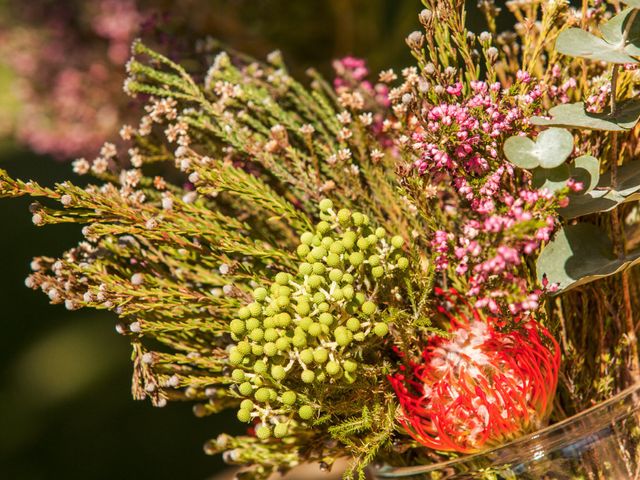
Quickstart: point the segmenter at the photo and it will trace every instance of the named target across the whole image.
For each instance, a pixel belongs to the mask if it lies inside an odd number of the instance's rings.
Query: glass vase
[[[640,479],[640,385],[636,385],[604,402],[567,419],[492,450],[436,464],[399,467],[375,466],[369,471],[376,479],[467,480],[614,480]]]

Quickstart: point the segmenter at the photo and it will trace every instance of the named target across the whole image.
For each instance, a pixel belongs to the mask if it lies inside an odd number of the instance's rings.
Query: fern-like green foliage
[[[222,437],[207,444],[207,452],[225,451],[226,461],[251,466],[247,474],[259,479],[307,460],[330,464],[342,455],[354,458],[347,476],[362,475],[364,466],[389,448],[397,404],[381,380],[390,371],[389,360],[380,348],[380,342],[415,342],[404,326],[430,319],[429,303],[416,296],[426,277],[417,259],[427,248],[414,233],[426,228],[419,216],[407,214],[409,205],[395,184],[393,166],[378,135],[358,108],[343,103],[316,77],[310,89],[290,77],[278,56],[269,63],[241,60],[220,52],[202,83],[197,81],[183,67],[136,42],[125,90],[146,99],[145,113],[137,127],[128,127],[131,146],[125,156],[107,144],[92,165],[80,159],[74,168],[81,173],[89,169],[102,183],[81,188],[68,182],[49,187],[13,179],[3,171],[0,177],[0,193],[3,197],[30,196],[39,201],[32,206],[34,224],[83,223],[84,241],[58,258],[37,258],[27,284],[72,309],[84,307],[111,310],[119,316],[118,331],[132,340],[134,369],[133,394],[160,406],[171,400],[195,401],[194,413],[201,416],[240,406],[238,416],[247,421],[252,408],[265,423],[256,425],[258,436]],[[293,425],[286,408],[269,410],[269,395],[285,394],[279,368],[254,378],[255,363],[238,365],[228,347],[241,339],[238,314],[251,299],[257,286],[276,284],[277,272],[288,275],[294,285],[305,281],[299,272],[311,249],[325,243],[326,227],[342,223],[344,233],[363,219],[371,226],[354,236],[352,248],[360,252],[349,262],[350,251],[340,250],[333,270],[343,269],[339,298],[326,269],[327,292],[338,306],[352,296],[372,318],[347,324],[349,307],[345,302],[344,315],[314,342],[319,377],[326,376],[324,387],[310,390],[298,376],[286,384],[286,390],[297,392]],[[272,345],[255,332],[246,345],[254,349],[253,363]],[[343,364],[328,359],[326,375],[322,351],[327,344],[330,357],[339,356]],[[331,335],[346,343],[363,343],[349,354]],[[313,309],[335,308],[315,295]],[[336,211],[320,208],[323,198],[332,198]],[[260,393],[241,390],[249,377]],[[389,262],[397,262],[396,272],[385,280]],[[375,331],[376,342],[364,341],[364,334]],[[367,254],[373,239],[383,243]],[[372,109],[377,108],[372,97],[363,100]],[[318,254],[315,263],[327,265],[326,258]],[[358,362],[358,374],[348,373]],[[392,336],[383,340],[391,326]],[[348,116],[349,125],[340,122]]]

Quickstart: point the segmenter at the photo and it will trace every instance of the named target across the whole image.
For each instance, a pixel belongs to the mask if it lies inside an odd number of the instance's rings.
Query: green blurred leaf
[[[613,245],[607,234],[594,225],[587,223],[567,226],[558,231],[553,239],[542,251],[537,261],[537,272],[538,280],[542,281],[545,274],[548,282],[559,285],[558,292],[565,291],[590,282],[615,274],[640,262],[640,252],[634,252],[623,258],[617,258],[613,252]]]
[[[627,8],[607,22],[601,26],[602,39],[580,28],[570,28],[560,33],[556,42],[556,50],[560,53],[567,55],[618,64],[637,63],[639,62],[631,56],[640,54],[640,52],[636,46],[640,43],[640,20],[634,12],[634,8]],[[625,29],[628,29],[627,38],[624,37]],[[629,26],[629,22],[634,23]]]
[[[577,158],[573,161],[573,165],[571,169],[571,177],[577,181],[582,182],[584,186],[582,193],[587,193],[594,189],[598,185],[600,178],[600,163],[598,159],[589,155],[584,155]]]
[[[530,169],[541,167],[545,169],[552,169],[562,165],[571,153],[573,149],[573,136],[567,130],[559,128],[549,128],[539,134],[535,141],[523,136],[514,136],[507,139],[504,145],[504,152],[509,161],[521,168]]]
[[[636,100],[628,100],[620,104],[617,111],[614,115],[607,113],[592,113],[585,110],[583,102],[569,104],[559,105],[550,109],[548,113],[551,119],[537,116],[532,117],[531,121],[534,125],[545,126],[550,126],[611,131],[626,131],[634,127],[640,118],[640,101]]]
[[[539,168],[533,169],[533,175],[532,182],[533,186],[539,189],[545,188],[552,192],[555,192],[565,187],[567,181],[570,177],[570,169],[568,165],[564,164],[552,169]]]
[[[570,197],[570,202],[568,206],[560,210],[560,214],[565,218],[574,218],[598,212],[603,212],[611,210],[620,204],[640,199],[640,165],[640,161],[634,161],[619,167],[617,174],[616,188],[612,188],[611,183],[611,176],[610,172],[603,174],[598,183],[596,190],[592,190],[582,195],[575,195]]]
[[[613,45],[580,28],[570,28],[561,32],[557,39],[555,47],[558,52],[565,55],[618,64],[637,63],[635,59],[626,53],[623,47]]]

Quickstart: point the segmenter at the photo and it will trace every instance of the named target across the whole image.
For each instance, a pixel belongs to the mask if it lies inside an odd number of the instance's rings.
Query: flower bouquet
[[[637,478],[640,465],[637,388],[640,366],[637,341],[640,244],[640,162],[633,159],[638,150],[637,58],[640,54],[640,2],[584,2],[577,9],[561,1],[507,1],[516,22],[512,30],[497,31],[498,8],[487,0],[478,5],[487,19],[487,32],[468,32],[464,2],[427,0],[419,18],[423,28],[406,39],[417,64],[396,73],[390,69],[371,79],[364,61],[350,57],[335,61],[336,78],[330,83],[311,70],[308,85],[290,76],[278,51],[262,62],[233,51],[212,53],[207,71],[194,71],[135,41],[124,90],[145,105],[138,123],[119,130],[126,149],[105,143],[97,159],[75,161],[74,172],[92,175],[98,183],[82,187],[66,182],[50,187],[0,174],[1,196],[32,196],[33,224],[80,223],[84,240],[58,258],[36,257],[26,284],[71,309],[86,307],[113,311],[118,316],[117,331],[129,339],[133,350],[133,396],[161,407],[170,401],[192,401],[197,417],[232,410],[246,427],[245,435],[222,435],[205,444],[205,451],[244,467],[239,476],[259,479],[309,461],[326,470],[341,456],[352,459],[345,476],[363,478],[368,464],[378,476],[421,475],[425,478]]]

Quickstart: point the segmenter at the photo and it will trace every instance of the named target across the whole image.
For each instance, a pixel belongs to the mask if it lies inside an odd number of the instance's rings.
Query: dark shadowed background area
[[[116,334],[112,316],[83,310],[70,312],[59,306],[50,306],[46,297],[23,286],[31,258],[36,255],[58,255],[81,239],[79,228],[52,225],[40,230],[32,225],[26,199],[0,201],[0,302],[2,314],[0,336],[0,478],[23,480],[54,479],[206,479],[222,469],[221,459],[203,455],[202,444],[224,430],[237,429],[233,412],[203,419],[193,417],[190,404],[171,404],[159,410],[147,403],[133,401],[130,394],[130,351],[127,339]],[[179,33],[180,28],[207,34],[260,58],[278,47],[295,73],[302,76],[306,68],[312,65],[331,77],[331,59],[351,54],[367,58],[372,73],[391,66],[400,67],[411,63],[403,38],[418,27],[417,14],[421,8],[419,0],[177,0],[170,15],[164,18]],[[22,106],[11,93],[13,79],[7,69],[0,66],[0,115],[7,116],[0,120],[0,167],[21,178],[31,178],[47,185],[69,178],[77,179],[71,172],[69,161],[51,158],[11,139],[18,126],[8,120]],[[4,39],[2,29],[15,28],[17,14],[28,30],[28,14],[23,19],[20,5],[37,4],[41,13],[65,16],[73,26],[77,2],[37,0],[17,2],[0,0],[0,45]],[[481,32],[484,28],[480,14],[474,11],[470,16],[473,31]],[[36,60],[36,52],[21,51],[22,61]],[[88,1],[109,9],[114,0]],[[170,2],[157,0],[158,12]],[[64,53],[71,62],[73,50]]]

